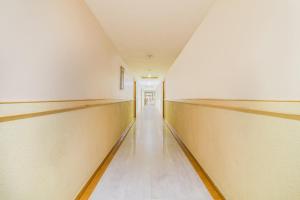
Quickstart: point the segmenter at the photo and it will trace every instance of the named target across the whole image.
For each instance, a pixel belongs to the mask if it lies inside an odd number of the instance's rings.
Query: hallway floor
[[[162,118],[154,106],[147,106],[141,114],[137,118],[136,124],[130,131],[94,191],[90,198],[93,200],[209,200],[211,198],[207,190],[183,152],[164,123]]]

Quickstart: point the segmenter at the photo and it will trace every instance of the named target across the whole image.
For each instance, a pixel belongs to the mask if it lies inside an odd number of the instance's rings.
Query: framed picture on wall
[[[124,80],[125,68],[121,66],[120,67],[120,88],[121,90],[124,89]]]

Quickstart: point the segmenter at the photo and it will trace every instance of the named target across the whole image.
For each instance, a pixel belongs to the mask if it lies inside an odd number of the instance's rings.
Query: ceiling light
[[[153,55],[152,54],[148,54],[147,57],[150,61],[153,57]]]

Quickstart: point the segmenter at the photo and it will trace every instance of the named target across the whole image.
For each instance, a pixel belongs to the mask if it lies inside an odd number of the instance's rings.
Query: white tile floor
[[[207,200],[211,199],[210,195],[196,173],[183,152],[169,131],[165,126],[161,117],[153,106],[149,106],[138,116],[135,127],[132,128],[121,146],[115,156],[90,198],[92,200]]]

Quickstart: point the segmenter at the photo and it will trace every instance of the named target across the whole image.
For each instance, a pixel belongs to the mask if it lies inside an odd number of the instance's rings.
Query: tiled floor
[[[137,118],[136,125],[130,131],[93,193],[90,199],[95,200],[209,200],[211,198],[208,192],[179,146],[169,131],[165,126],[161,117],[153,106],[147,106],[144,110]]]

